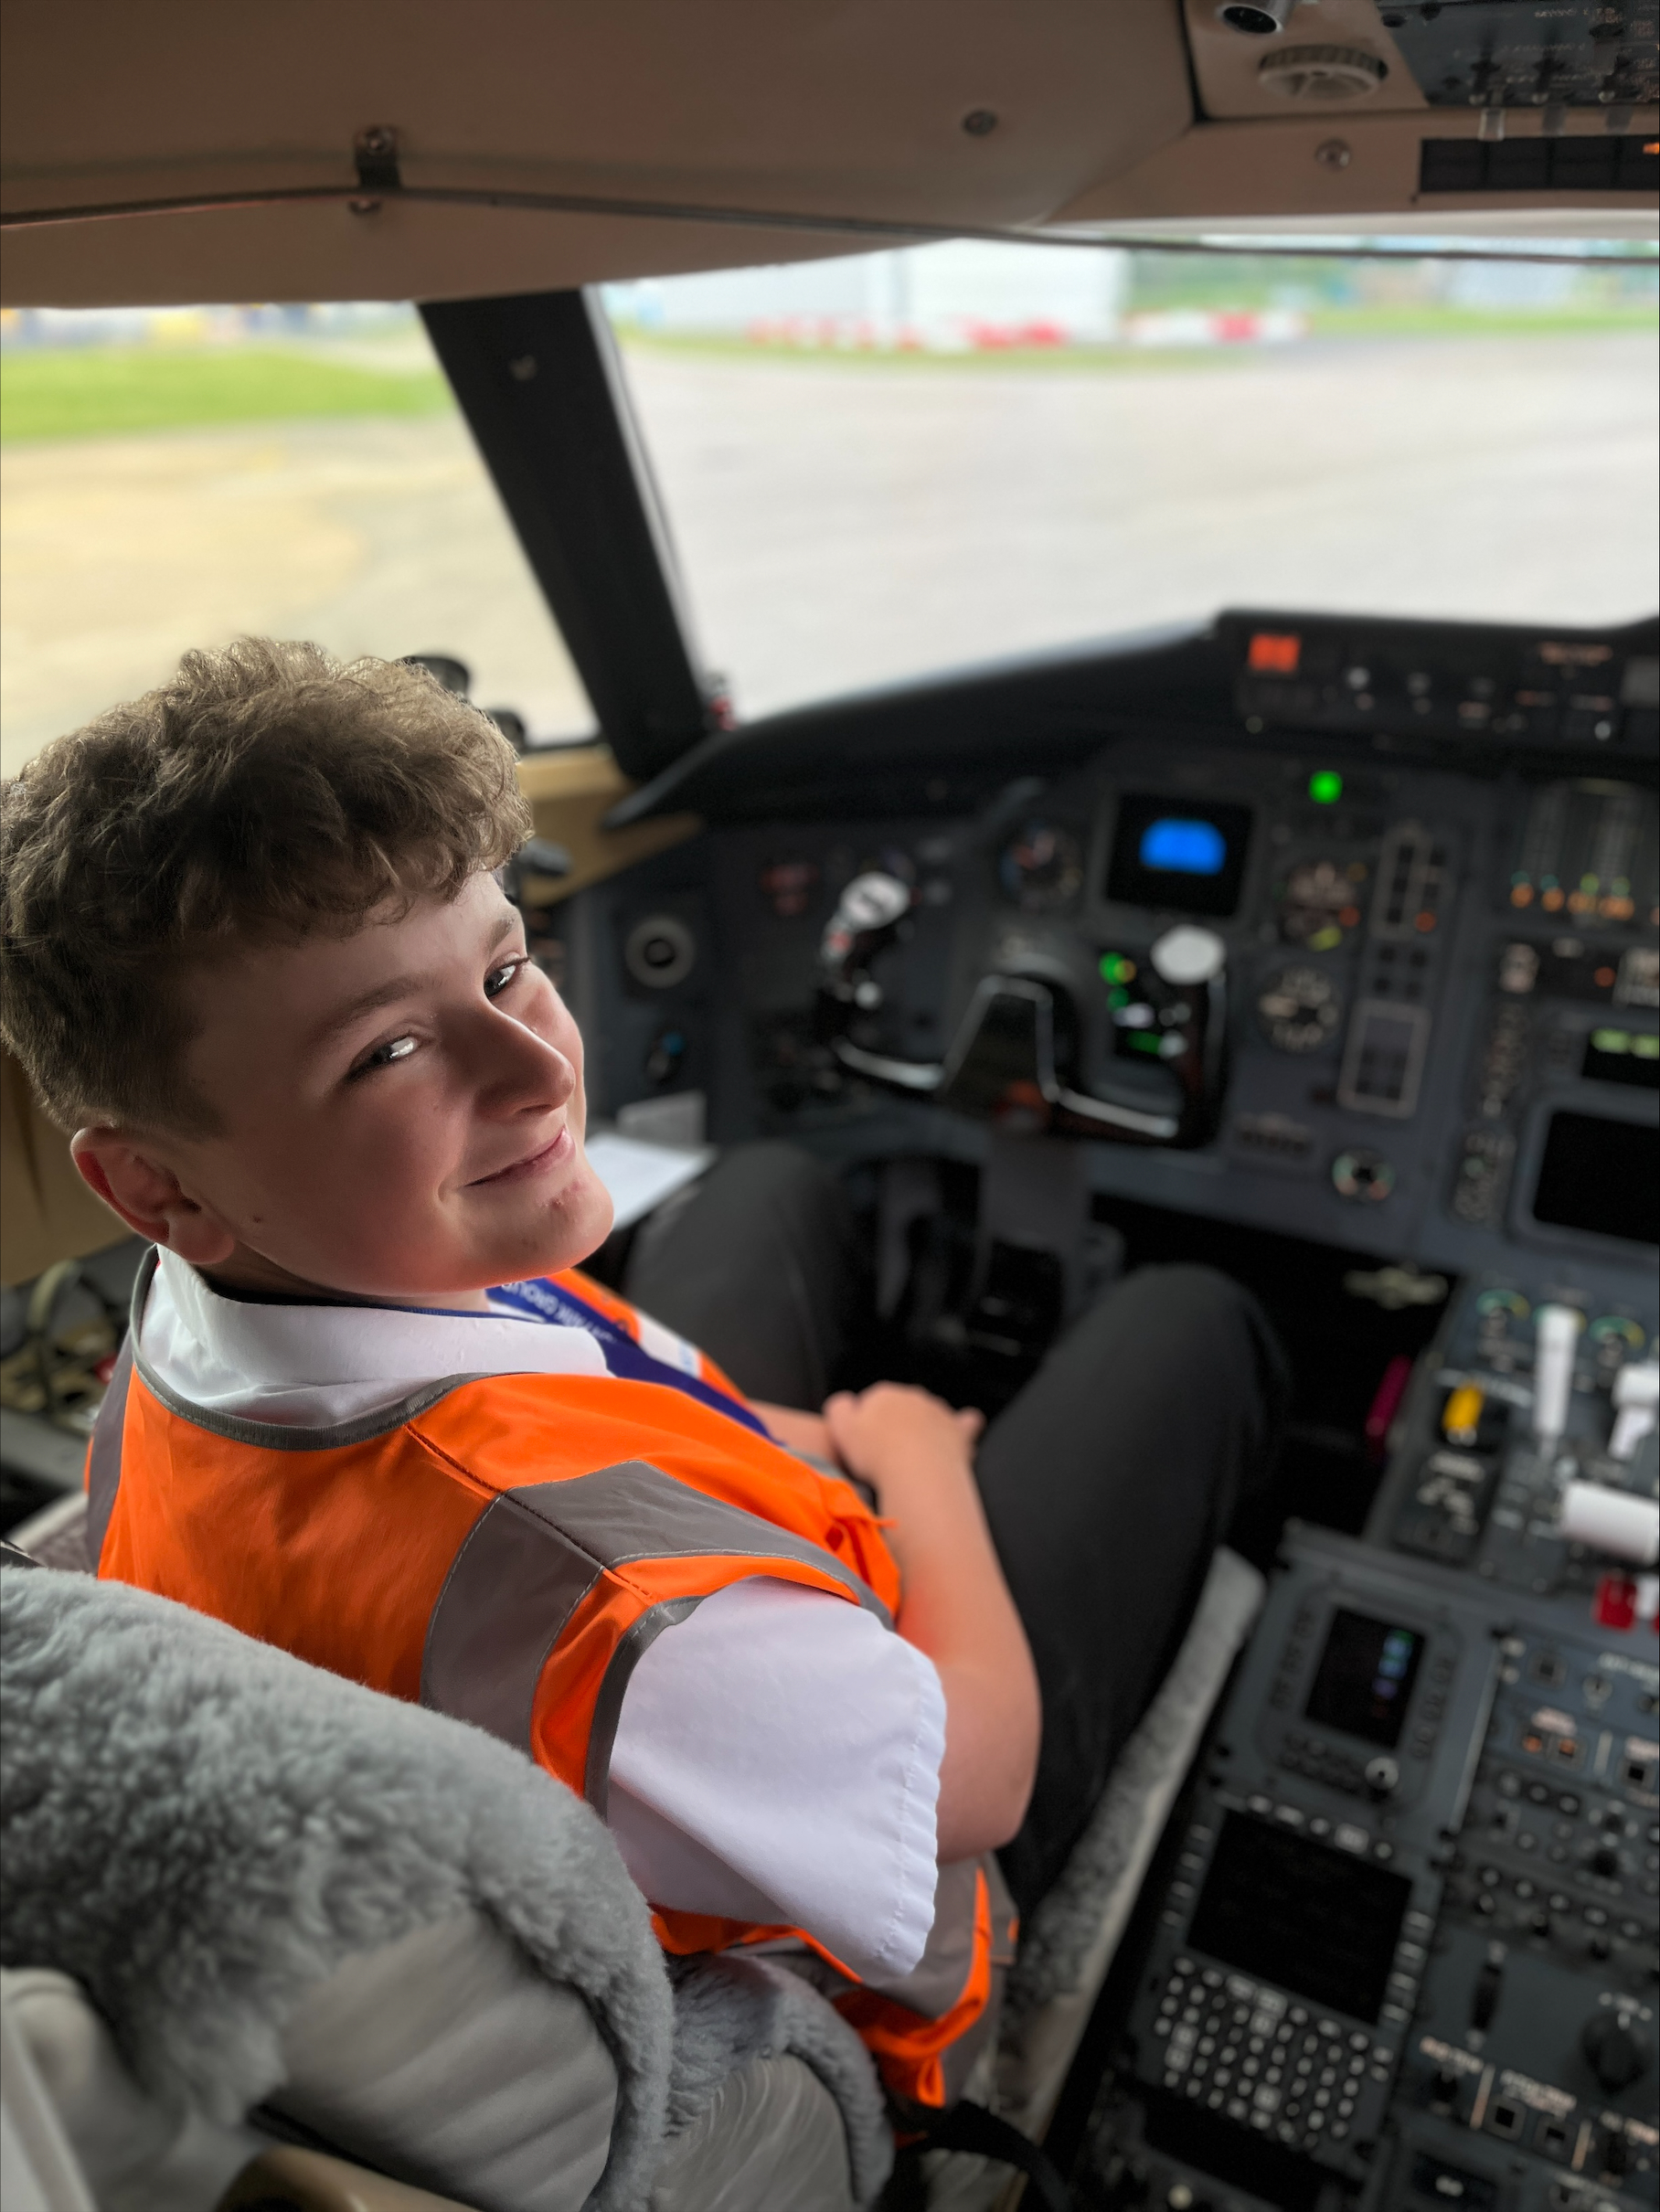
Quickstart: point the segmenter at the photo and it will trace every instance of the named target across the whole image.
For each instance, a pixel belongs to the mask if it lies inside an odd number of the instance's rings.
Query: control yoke
[[[874,961],[894,940],[913,902],[911,888],[893,875],[871,870],[848,882],[820,942],[819,1034],[843,1067],[872,1082],[951,1108],[989,1117],[1006,1103],[1043,1104],[1051,1133],[1188,1149],[1205,1142],[1215,1128],[1220,1103],[1226,1022],[1225,945],[1214,931],[1186,923],[1166,930],[1150,947],[1146,989],[1161,1033],[1159,1064],[1176,1081],[1177,1095],[1168,1111],[1129,1105],[1073,1088],[1062,1076],[1076,1041],[1077,1010],[1067,988],[1033,976],[993,973],[982,978],[942,1060],[914,1061],[868,1049],[851,1034],[859,1017],[881,1005],[884,993],[871,973]]]

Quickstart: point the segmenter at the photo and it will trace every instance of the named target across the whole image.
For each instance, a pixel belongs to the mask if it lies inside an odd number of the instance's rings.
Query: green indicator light
[[[1109,991],[1109,1004],[1115,1008],[1123,1007],[1129,1003],[1129,993],[1123,987],[1115,985]]]
[[[1161,1049],[1161,1041],[1156,1036],[1143,1031],[1132,1033],[1129,1042],[1133,1050],[1158,1054]]]
[[[1650,1034],[1641,1034],[1633,1037],[1631,1047],[1633,1057],[1646,1060],[1652,1059],[1660,1060],[1660,1037]]]
[[[1310,776],[1307,788],[1310,798],[1319,804],[1325,805],[1335,803],[1342,796],[1344,787],[1342,776],[1335,771],[1316,771]]]
[[[1610,1028],[1592,1031],[1591,1042],[1594,1048],[1607,1054],[1623,1054],[1633,1050],[1633,1039],[1630,1033]]]

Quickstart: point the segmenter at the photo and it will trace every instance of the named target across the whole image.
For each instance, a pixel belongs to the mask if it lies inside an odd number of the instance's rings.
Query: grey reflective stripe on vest
[[[610,1766],[623,1699],[631,1676],[641,1657],[663,1631],[682,1622],[703,1601],[699,1597],[684,1597],[660,1601],[638,1618],[622,1638],[603,1677],[592,1720],[584,1775],[584,1796],[602,1819],[608,1814]]]
[[[537,1688],[548,1656],[580,1605],[605,1571],[639,1560],[720,1556],[804,1563],[842,1583],[851,1596],[891,1627],[887,1608],[861,1579],[825,1548],[671,1477],[645,1462],[629,1462],[580,1476],[522,1487],[495,1497],[468,1532],[430,1616],[422,1668],[420,1702],[482,1728],[531,1754],[531,1719]],[[602,1680],[591,1735],[584,1793],[603,1813],[611,1753],[624,1692],[634,1666],[658,1633],[686,1617],[700,1601],[692,1596],[662,1601],[644,1611],[622,1638]]]
[[[130,1324],[94,1424],[88,1457],[88,1516],[86,1540],[87,1556],[95,1575],[121,1479],[124,1421],[133,1366],[135,1329]]]

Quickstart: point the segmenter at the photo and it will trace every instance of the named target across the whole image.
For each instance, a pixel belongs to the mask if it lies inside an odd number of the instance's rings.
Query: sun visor
[[[605,9],[538,0],[297,0],[281,8],[225,7],[216,0],[168,0],[146,9],[96,0],[69,13],[50,0],[15,0],[4,21],[4,196],[6,218],[80,210],[80,218],[7,230],[5,298],[16,305],[483,296],[649,273],[857,250],[860,220],[936,228],[1034,224],[1096,182],[1133,166],[1191,127],[1192,106],[1179,11],[1171,0],[1009,7],[1005,0],[847,0],[833,7],[780,9],[759,0],[642,0]],[[91,216],[162,204],[169,212]]]

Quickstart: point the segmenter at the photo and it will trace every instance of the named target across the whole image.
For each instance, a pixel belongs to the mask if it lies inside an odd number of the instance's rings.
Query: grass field
[[[173,350],[152,346],[93,346],[7,352],[0,369],[0,440],[9,442],[305,419],[435,414],[453,405],[438,367],[381,368],[298,346],[250,345]],[[629,328],[621,333],[627,346],[645,353],[772,362],[802,361],[903,374],[921,369],[994,375],[1012,371],[1106,374],[1207,371],[1236,367],[1257,352],[1250,346],[1175,348],[1120,346],[991,348],[949,352],[887,351],[756,345],[738,337],[665,335]],[[1654,330],[1655,306],[1642,303],[1532,311],[1402,305],[1312,308],[1309,335],[1324,343],[1422,339],[1533,338]]]
[[[408,372],[378,370],[272,346],[169,351],[154,347],[90,347],[9,352],[0,367],[0,439],[8,442],[282,420],[433,414],[453,406],[448,386],[436,367]]]
[[[1657,310],[1653,301],[1536,310],[1395,304],[1346,308],[1314,307],[1309,313],[1310,334],[1324,338],[1383,339],[1390,338],[1550,337],[1629,333],[1654,335]]]

